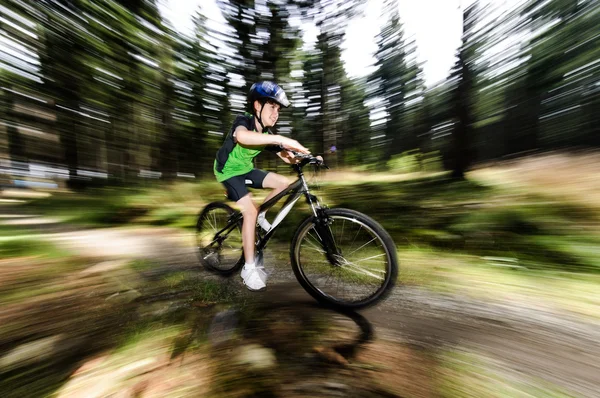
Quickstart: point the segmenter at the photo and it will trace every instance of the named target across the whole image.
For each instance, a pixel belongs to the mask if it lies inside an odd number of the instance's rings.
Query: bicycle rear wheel
[[[226,204],[219,202],[215,202],[206,206],[200,214],[197,221],[196,228],[196,239],[199,257],[201,263],[206,269],[225,275],[229,275],[239,269],[243,264],[243,250],[242,248],[241,221],[234,223],[230,221],[235,210]]]
[[[340,308],[358,309],[372,305],[384,298],[394,285],[397,277],[398,265],[395,244],[387,232],[376,221],[361,213],[348,209],[326,209],[324,217],[328,223],[317,225],[315,217],[309,217],[299,227],[292,241],[291,252],[291,263],[296,277],[305,290],[320,302]],[[328,256],[323,245],[323,235],[330,233],[328,241],[335,242],[334,254]]]

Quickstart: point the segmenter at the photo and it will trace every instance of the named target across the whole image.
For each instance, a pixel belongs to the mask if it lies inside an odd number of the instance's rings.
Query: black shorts
[[[246,174],[232,177],[222,182],[222,184],[227,188],[227,198],[235,202],[236,202],[249,193],[248,188],[249,187],[260,189],[263,188],[263,182],[268,172],[258,169],[254,169]]]

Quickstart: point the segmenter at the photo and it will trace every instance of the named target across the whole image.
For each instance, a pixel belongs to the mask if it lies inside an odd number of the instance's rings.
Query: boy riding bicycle
[[[287,177],[274,173],[254,168],[253,159],[264,149],[272,150],[268,146],[273,146],[278,156],[286,163],[295,163],[296,160],[290,150],[306,154],[311,152],[295,140],[279,135],[272,134],[268,129],[275,125],[278,119],[280,109],[289,107],[290,103],[283,89],[273,82],[265,81],[253,84],[248,95],[248,113],[237,117],[221,148],[217,152],[214,167],[215,178],[224,185],[229,199],[236,202],[243,214],[242,236],[245,264],[241,272],[241,276],[247,288],[252,291],[263,290],[266,286],[267,275],[261,264],[256,264],[255,253],[255,230],[257,221],[261,228],[268,230],[270,226],[263,213],[258,214],[258,210],[247,187],[266,189],[273,189],[266,198],[265,202],[286,188],[290,182]]]

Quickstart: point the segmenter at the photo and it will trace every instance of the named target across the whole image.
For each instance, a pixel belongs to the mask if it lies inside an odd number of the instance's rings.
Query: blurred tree
[[[451,78],[455,79],[455,87],[452,100],[455,121],[452,136],[451,145],[445,157],[445,163],[452,172],[452,177],[456,179],[463,179],[465,173],[473,161],[474,155],[474,103],[476,96],[474,88],[477,70],[476,64],[478,52],[481,42],[476,35],[477,24],[480,11],[477,1],[463,11],[463,32],[462,43]]]
[[[577,35],[577,44],[567,50],[568,54],[578,55],[576,64],[570,64],[569,79],[569,87],[581,87],[581,95],[579,100],[581,107],[582,121],[578,128],[584,132],[581,142],[582,145],[589,146],[596,148],[600,147],[600,44],[600,35],[597,30],[600,25],[600,2],[588,0],[582,2],[578,22],[569,26],[569,35]]]
[[[231,124],[229,88],[229,79],[228,74],[230,69],[226,55],[220,54],[218,48],[213,44],[218,42],[217,33],[212,31],[207,24],[207,20],[201,10],[194,19],[195,27],[194,38],[182,50],[188,65],[181,75],[181,84],[190,86],[189,98],[185,100],[186,105],[182,107],[188,115],[191,123],[185,135],[180,138],[179,144],[180,154],[187,154],[185,162],[192,171],[211,173],[216,149],[222,144],[223,134],[227,134]]]
[[[506,81],[506,108],[505,127],[508,153],[521,153],[528,151],[578,145],[594,145],[593,124],[587,123],[590,107],[584,106],[593,102],[598,93],[593,87],[599,81],[600,65],[594,62],[600,57],[598,27],[600,23],[599,3],[594,1],[553,0],[544,2],[531,0],[519,8],[515,20],[519,21],[516,33],[524,36],[518,58],[518,66],[507,71],[503,76]]]
[[[338,145],[338,139],[342,133],[340,128],[342,104],[341,99],[341,83],[346,77],[341,58],[341,46],[343,35],[340,33],[334,33],[326,31],[318,35],[317,47],[319,51],[317,54],[323,54],[322,65],[322,83],[320,89],[320,97],[322,110],[321,115],[323,118],[322,143],[323,147],[321,152]]]
[[[311,132],[312,137],[306,137],[317,153],[323,153],[333,146],[338,146],[338,139],[342,133],[341,127],[343,106],[342,101],[342,82],[347,81],[341,58],[341,43],[343,36],[335,33],[323,32],[317,38],[316,48],[308,51],[304,66],[304,86],[308,102],[306,110],[306,129]]]
[[[170,35],[165,35],[163,40],[159,41],[159,68],[160,72],[159,77],[159,84],[161,95],[159,101],[156,105],[160,118],[158,138],[158,148],[153,152],[157,153],[156,167],[161,173],[162,180],[171,180],[175,179],[179,170],[177,141],[176,139],[177,133],[174,118],[176,95],[174,81],[176,72],[175,67],[176,57],[174,53],[175,44]]]
[[[600,3],[592,0],[531,0],[501,13],[475,5],[465,10],[463,41],[453,73],[444,84],[425,90],[419,65],[414,61],[415,43],[404,39],[396,4],[390,0],[385,1],[386,22],[378,36],[377,71],[367,79],[348,79],[341,57],[347,22],[362,11],[367,3],[356,0],[218,0],[228,26],[216,28],[200,11],[192,38],[165,28],[154,0],[106,1],[72,0],[42,0],[35,2],[9,0],[3,3],[0,31],[3,38],[2,67],[0,74],[1,156],[16,159],[66,164],[73,182],[79,169],[107,170],[111,177],[133,176],[143,169],[159,170],[165,178],[174,178],[178,172],[211,173],[214,154],[230,126],[232,114],[244,110],[246,91],[256,79],[274,79],[283,84],[294,106],[281,115],[277,132],[292,135],[320,154],[336,146],[340,161],[353,164],[371,159],[385,159],[419,146],[423,151],[441,150],[448,166],[459,179],[473,161],[569,146],[599,146],[600,115]],[[314,24],[319,31],[314,47],[301,49],[300,23]]]
[[[37,35],[40,23],[44,18],[37,8],[20,2],[9,1],[2,10],[3,15],[0,19],[0,31],[2,35],[2,55],[0,63],[0,115],[6,136],[8,157],[14,161],[26,161],[30,158],[44,158],[44,152],[40,151],[39,145],[32,145],[31,133],[28,137],[23,132],[40,133],[49,123],[47,115],[47,102],[38,94],[42,90],[39,58],[37,54],[43,49]],[[50,159],[52,151],[46,151]]]
[[[581,107],[584,95],[589,99],[594,90],[585,89],[593,86],[599,81],[600,71],[596,62],[600,54],[598,47],[600,40],[598,27],[600,23],[600,6],[598,2],[556,0],[543,4],[536,4],[537,8],[532,9],[531,17],[539,35],[531,42],[530,57],[528,64],[527,87],[534,94],[530,96],[533,109],[540,109],[538,123],[529,122],[537,127],[538,147],[549,149],[571,145],[585,145],[590,136],[584,127],[584,112],[590,109]]]
[[[409,95],[415,98],[415,93],[423,90],[422,84],[419,80],[420,70],[416,63],[408,59],[414,52],[414,44],[409,45],[404,41],[398,6],[394,0],[385,2],[383,14],[389,16],[378,37],[378,49],[375,55],[377,69],[369,79],[369,85],[374,88],[370,91],[370,96],[379,101],[380,105],[375,108],[381,123],[377,123],[382,134],[385,138],[380,141],[385,142],[384,160],[388,160],[392,156],[414,148],[418,146],[417,136],[418,130],[414,128],[415,114],[409,116],[406,103]],[[417,109],[412,109],[414,113]]]
[[[254,0],[216,0],[226,21],[233,30],[226,39],[228,44],[233,48],[233,56],[229,63],[235,65],[233,72],[241,76],[245,80],[240,90],[240,94],[243,95],[248,92],[252,83],[258,81],[261,75],[260,64],[256,62],[261,55],[259,48],[260,41],[257,32],[257,13]]]
[[[86,51],[86,38],[81,18],[82,10],[80,1],[58,0],[40,2],[39,7],[44,13],[47,22],[43,25],[44,50],[40,57],[44,82],[44,88],[55,107],[56,121],[56,129],[59,133],[64,152],[64,161],[68,167],[69,175],[68,184],[73,187],[81,187],[81,181],[78,175],[79,161],[79,142],[85,133],[85,122],[82,117],[80,107],[83,102],[85,83],[89,81],[92,73],[88,65],[85,61]]]
[[[287,94],[291,97],[291,80],[292,62],[302,44],[301,33],[299,29],[290,25],[290,19],[294,10],[284,1],[267,1],[257,2],[256,23],[256,34],[259,39],[259,57],[255,60],[260,72],[260,79],[267,80],[274,80],[286,90]],[[292,114],[290,109],[281,112],[277,125],[272,130],[278,134],[291,135]],[[269,163],[276,168],[277,160],[268,154],[257,159],[259,167],[265,167]]]
[[[454,127],[454,123],[455,107],[452,101],[454,86],[447,81],[428,90],[424,94],[424,98],[422,107],[422,111],[427,117],[423,127],[425,131],[420,139],[420,146],[426,152],[438,151],[441,153],[446,152],[451,142],[451,134]]]
[[[322,90],[325,85],[324,80],[324,56],[318,45],[317,48],[311,50],[306,53],[303,65],[303,86],[305,90],[306,104],[305,113],[299,117],[303,118],[302,128],[297,135],[298,139],[317,153],[323,153],[324,149],[323,133],[324,131],[324,123],[322,99]]]
[[[10,86],[9,82],[13,81],[14,76],[0,69],[0,81],[3,87],[2,88],[0,100],[0,106],[1,112],[0,117],[3,119],[5,128],[7,135],[8,153],[12,161],[19,162],[26,161],[25,145],[22,137],[18,130],[18,115],[15,114],[14,109],[15,105],[13,89],[16,85]]]
[[[288,81],[291,70],[291,62],[294,57],[295,51],[302,43],[300,30],[291,26],[289,21],[291,14],[288,5],[284,2],[267,1],[265,6],[262,10],[257,12],[257,17],[256,36],[269,38],[263,42],[260,48],[262,56],[256,61],[260,71],[261,79],[271,79],[277,82],[282,83]]]
[[[136,160],[136,151],[133,143],[137,141],[139,124],[136,115],[136,107],[140,105],[144,88],[141,76],[143,59],[150,59],[156,56],[157,47],[155,42],[146,39],[147,37],[156,36],[156,31],[143,23],[144,20],[156,28],[161,26],[160,16],[154,0],[115,0],[114,5],[110,5],[111,11],[119,18],[120,23],[115,26],[116,35],[112,36],[114,53],[121,68],[120,75],[123,79],[123,90],[117,91],[116,106],[114,116],[119,122],[122,133],[117,132],[113,137],[117,141],[116,149],[122,165],[120,177],[132,177],[137,174],[138,164]],[[152,35],[145,34],[147,30],[155,31]]]
[[[320,32],[317,38],[316,46],[306,56],[304,68],[304,84],[305,94],[308,101],[306,113],[307,122],[304,126],[315,136],[313,147],[316,152],[321,153],[332,147],[337,147],[338,141],[343,134],[341,129],[343,118],[342,111],[345,107],[342,101],[342,83],[347,79],[341,58],[341,45],[344,39],[345,31],[348,21],[362,12],[366,3],[356,0],[343,1],[339,0],[320,0],[316,1],[294,0],[289,0],[288,4],[298,10],[306,23],[314,23]]]
[[[372,135],[370,123],[369,110],[365,103],[366,99],[366,81],[363,79],[355,79],[357,80],[343,79],[341,86],[341,93],[342,111],[340,129],[343,133],[338,142],[337,149],[340,154],[338,158],[344,165],[357,165],[376,161],[378,158],[377,153],[371,149],[371,139]]]

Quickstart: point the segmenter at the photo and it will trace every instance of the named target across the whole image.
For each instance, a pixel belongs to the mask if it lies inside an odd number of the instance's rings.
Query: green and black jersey
[[[249,147],[245,147],[237,143],[233,135],[235,129],[239,126],[243,126],[250,131],[256,131],[254,118],[251,114],[247,113],[237,117],[234,122],[232,127],[223,144],[217,152],[214,164],[214,173],[218,182],[224,181],[232,177],[245,174],[254,169],[253,159],[264,149],[266,149],[274,152],[279,151],[278,147],[269,146]],[[268,134],[270,133],[267,129],[263,134]]]

